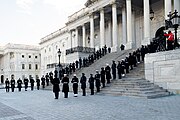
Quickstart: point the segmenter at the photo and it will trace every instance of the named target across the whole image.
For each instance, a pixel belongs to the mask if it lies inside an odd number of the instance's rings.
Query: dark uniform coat
[[[69,92],[69,79],[66,75],[62,80],[61,83],[62,81],[63,85],[62,92]]]
[[[60,84],[59,78],[54,78],[52,82],[53,86],[53,90],[54,94],[55,92],[59,92],[60,90],[59,84]]]
[[[85,89],[86,87],[86,79],[87,81],[86,76],[82,76],[80,81],[81,85],[81,89]]]
[[[79,81],[77,77],[75,75],[72,79],[71,83],[73,83],[73,88],[74,94],[77,94],[78,92],[78,83]]]

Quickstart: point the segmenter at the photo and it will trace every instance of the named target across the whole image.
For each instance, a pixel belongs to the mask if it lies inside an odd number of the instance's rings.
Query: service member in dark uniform
[[[73,76],[71,83],[73,83],[73,87],[74,97],[77,97],[78,93],[78,86],[79,80],[76,76],[76,74],[74,74],[74,78]]]
[[[35,82],[32,76],[30,79],[31,87],[32,92],[34,88],[34,82]]]
[[[37,86],[37,90],[39,90],[40,86],[40,81],[39,77],[37,77],[36,82]]]
[[[60,86],[59,88],[60,81],[58,77],[57,79],[57,73],[55,73],[55,78],[51,81],[53,85],[53,91],[55,95],[55,99],[58,99],[59,98]]]
[[[88,83],[89,81],[89,87],[91,91],[91,95],[94,95],[94,79],[93,74],[90,74],[90,77]]]
[[[22,80],[19,78],[17,81],[17,87],[20,93],[22,86]]]
[[[28,85],[29,80],[26,78],[24,78],[25,91],[27,91]]]
[[[117,69],[118,73],[118,78],[121,79],[122,77],[122,66],[120,61],[118,61]]]
[[[47,87],[48,85],[49,87],[49,77],[48,72],[45,77]]]
[[[14,91],[15,85],[15,81],[13,77],[10,82],[11,83],[11,87],[13,93]]]
[[[96,86],[97,92],[100,92],[100,85],[101,87],[100,79],[100,75],[98,70],[96,70],[95,80],[95,84]]]
[[[81,88],[83,92],[83,95],[81,96],[86,96],[86,79],[87,81],[85,74],[83,72],[82,75],[80,82],[81,84]]]
[[[105,85],[105,71],[103,66],[101,69],[101,80],[102,86],[104,89]]]
[[[45,87],[45,79],[44,74],[41,78],[41,83],[43,90]]]
[[[5,83],[6,92],[9,92],[10,83],[7,77]]]
[[[61,82],[63,83],[62,93],[63,91],[64,93],[64,98],[68,98],[69,86],[69,79],[67,75],[68,74],[64,74],[64,76]]]
[[[113,79],[116,79],[116,64],[114,60],[111,67],[112,71]]]
[[[107,83],[108,85],[110,83],[111,75],[110,71],[111,73],[111,67],[110,69],[109,64],[106,64],[105,70]]]

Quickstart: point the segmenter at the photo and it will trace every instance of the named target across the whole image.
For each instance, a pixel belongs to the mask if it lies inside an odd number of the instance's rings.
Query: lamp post
[[[178,13],[176,9],[173,13],[170,12],[168,16],[170,21],[172,22],[175,32],[175,37],[174,48],[179,47],[179,44],[177,40],[177,29],[179,25],[180,19],[180,15],[179,17]]]
[[[59,48],[57,53],[58,53],[59,62],[58,66],[60,67],[60,62],[61,52]]]
[[[58,52],[57,52],[59,60],[58,67],[59,65],[59,79],[61,79],[61,73],[62,73],[60,61],[61,53],[60,49],[58,49]]]

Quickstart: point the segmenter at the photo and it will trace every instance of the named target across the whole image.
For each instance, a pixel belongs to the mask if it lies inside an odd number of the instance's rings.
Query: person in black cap
[[[100,75],[98,70],[96,70],[95,80],[95,84],[97,89],[97,92],[100,92],[100,85],[101,87],[100,79]]]
[[[22,80],[19,78],[17,81],[17,87],[20,93],[22,86]]]
[[[51,82],[53,85],[53,91],[55,95],[55,99],[58,99],[59,97],[60,87],[59,86],[60,82],[58,77],[57,79],[57,73],[53,76],[55,77]]]
[[[110,69],[109,64],[106,64],[105,70],[107,82],[108,85],[110,82],[111,76],[111,72],[110,74],[111,70],[111,67]]]
[[[114,60],[111,62],[113,62],[111,67],[112,71],[113,79],[116,79],[116,64]]]
[[[105,85],[105,71],[103,66],[101,69],[101,80],[102,86],[104,89]]]
[[[89,81],[89,87],[91,91],[91,95],[94,95],[94,79],[93,74],[90,74],[90,77],[88,83]]]
[[[25,91],[27,91],[28,85],[29,80],[25,77],[24,79]]]
[[[36,82],[37,86],[37,90],[39,90],[40,86],[40,81],[39,77],[37,77]]]
[[[71,83],[73,83],[73,87],[74,97],[77,97],[78,93],[78,86],[79,80],[76,75],[75,73],[74,76],[72,79]]]
[[[86,96],[86,79],[87,81],[85,74],[83,72],[82,75],[80,82],[81,84],[81,88],[83,92],[83,95],[81,96]]]
[[[63,91],[64,93],[64,98],[68,98],[69,86],[69,79],[67,75],[68,74],[64,74],[64,76],[61,82],[63,83],[62,93]]]
[[[30,79],[31,87],[32,92],[34,88],[34,82],[35,82],[32,76]]]
[[[13,93],[14,91],[15,85],[15,81],[13,76],[10,82],[11,83],[11,87]]]
[[[9,92],[10,83],[7,77],[5,83],[6,92]]]

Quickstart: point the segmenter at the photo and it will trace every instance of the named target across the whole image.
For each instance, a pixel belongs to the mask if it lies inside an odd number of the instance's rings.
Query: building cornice
[[[41,45],[46,42],[54,38],[58,37],[58,36],[63,34],[67,32],[68,32],[68,30],[66,26],[62,28],[46,36],[42,38],[41,39],[39,45]]]

